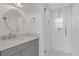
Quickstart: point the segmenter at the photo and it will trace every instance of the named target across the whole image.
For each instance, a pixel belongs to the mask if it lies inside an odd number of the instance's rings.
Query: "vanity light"
[[[15,6],[21,8],[24,6],[20,3],[15,3]]]

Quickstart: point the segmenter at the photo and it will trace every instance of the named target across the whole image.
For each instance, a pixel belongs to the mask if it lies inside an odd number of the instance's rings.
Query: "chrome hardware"
[[[65,27],[65,36],[67,36],[67,27]]]

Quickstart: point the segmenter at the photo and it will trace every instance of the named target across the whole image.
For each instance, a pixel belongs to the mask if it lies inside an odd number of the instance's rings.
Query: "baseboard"
[[[71,53],[70,53],[63,51],[51,48],[51,49],[48,54],[48,56],[71,56],[73,54]]]

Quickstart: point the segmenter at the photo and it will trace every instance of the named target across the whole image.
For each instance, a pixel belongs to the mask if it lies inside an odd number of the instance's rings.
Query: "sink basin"
[[[11,34],[9,38],[9,35],[1,36],[0,35],[0,40],[6,40],[4,41],[9,40],[14,40],[19,38],[20,40],[20,38],[31,37],[39,37],[39,35],[37,34],[29,34],[31,33],[26,34],[22,33],[24,34]]]

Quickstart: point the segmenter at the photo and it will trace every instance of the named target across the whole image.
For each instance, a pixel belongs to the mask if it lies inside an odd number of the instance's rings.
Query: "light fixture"
[[[24,6],[23,5],[22,3],[15,3],[15,6],[20,8]]]

